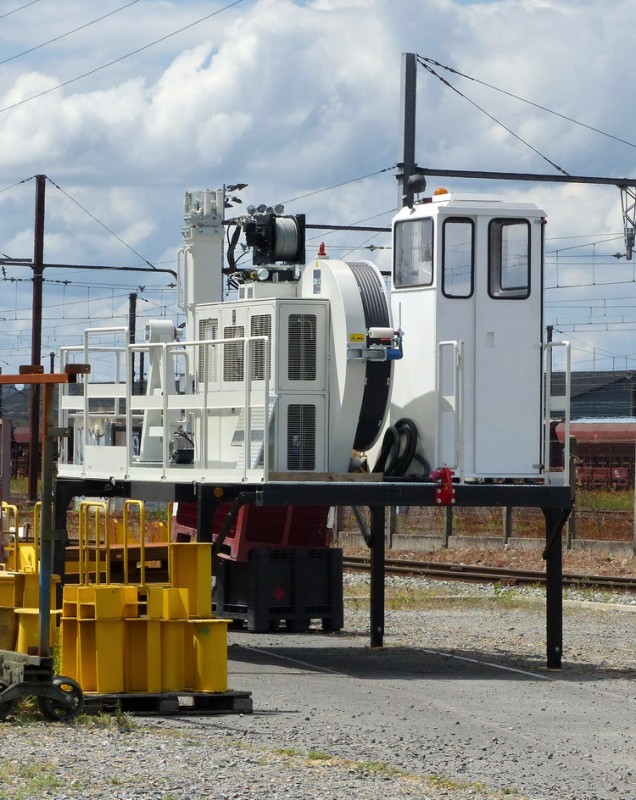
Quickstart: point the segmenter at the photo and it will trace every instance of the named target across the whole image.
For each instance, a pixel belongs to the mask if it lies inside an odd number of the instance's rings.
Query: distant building
[[[626,488],[634,485],[634,477],[636,442],[636,372],[626,371],[582,371],[571,373],[571,434],[575,439],[577,463],[577,484],[591,488]],[[555,373],[553,380],[553,394],[562,394],[564,390],[564,373]],[[560,423],[555,429],[559,440],[563,442],[563,427]]]
[[[11,421],[14,426],[23,426],[28,425],[29,419],[29,403],[30,394],[28,389],[18,390],[14,385],[4,385],[0,387],[1,393],[0,418]]]
[[[628,371],[577,371],[571,373],[571,419],[599,417],[597,418],[636,417],[636,372]],[[555,373],[553,377],[553,394],[562,394],[564,387],[564,373]]]

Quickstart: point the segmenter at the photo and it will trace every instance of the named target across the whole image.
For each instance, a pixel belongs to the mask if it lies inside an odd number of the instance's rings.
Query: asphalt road
[[[596,667],[549,672],[529,661],[527,666],[475,650],[463,650],[455,657],[430,648],[389,646],[381,650],[369,650],[366,632],[330,635],[273,633],[258,635],[233,630],[229,636],[230,688],[252,691],[255,714],[231,719],[231,725],[262,745],[320,752],[358,762],[367,760],[416,775],[438,776],[448,785],[476,787],[472,796],[485,797],[496,791],[537,800],[545,798],[564,800],[634,800],[636,796],[636,684],[625,670]]]

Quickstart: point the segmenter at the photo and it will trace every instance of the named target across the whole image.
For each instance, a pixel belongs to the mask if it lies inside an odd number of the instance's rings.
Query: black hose
[[[385,477],[404,477],[415,460],[424,470],[424,478],[428,477],[430,467],[424,458],[416,452],[418,436],[417,428],[413,420],[406,418],[401,418],[385,432],[380,453],[373,472],[382,472]]]

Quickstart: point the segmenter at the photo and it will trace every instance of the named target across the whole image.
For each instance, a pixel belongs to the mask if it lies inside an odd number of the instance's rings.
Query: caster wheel
[[[8,701],[0,702],[0,721],[5,719],[13,710],[18,700],[10,700]],[[9,684],[3,680],[0,680],[0,693],[8,688],[9,688]]]
[[[53,678],[52,683],[66,695],[71,702],[67,705],[53,699],[46,697],[38,697],[39,707],[42,713],[48,720],[55,721],[69,721],[73,719],[82,712],[84,705],[84,696],[80,686],[73,680],[69,678],[61,676],[57,676]]]

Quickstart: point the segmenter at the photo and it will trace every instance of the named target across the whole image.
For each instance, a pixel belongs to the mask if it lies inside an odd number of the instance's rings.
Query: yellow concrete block
[[[61,674],[65,675],[79,682],[79,624],[76,618],[62,616],[60,628],[61,658]]]
[[[146,586],[146,616],[151,619],[156,620],[163,618],[164,586]]]
[[[7,607],[20,607],[24,606],[23,599],[24,575],[20,573],[12,572],[0,571],[0,606]]]
[[[161,628],[161,691],[184,691],[189,683],[186,679],[186,660],[190,661],[186,647],[187,638],[186,631],[189,623],[185,620],[162,620],[160,624]]]
[[[187,620],[190,615],[190,607],[189,603],[190,597],[188,588],[168,588],[164,587],[162,590],[163,600],[163,607],[162,618],[166,620]]]
[[[99,585],[83,586],[78,587],[78,619],[94,619],[103,620],[128,618],[138,616],[138,609],[137,586],[125,586],[110,584],[103,584]]]
[[[63,590],[62,618],[75,619],[78,617],[78,598],[80,586],[75,585],[64,585]]]
[[[124,692],[136,692],[157,693],[162,690],[161,669],[161,622],[157,619],[127,619],[124,624],[125,639],[124,648]]]
[[[23,607],[39,608],[40,575],[35,573],[29,573],[24,575],[23,601]],[[53,611],[57,606],[56,600],[57,594],[56,588],[60,582],[60,577],[56,575],[51,575],[50,582],[50,606]]]
[[[27,573],[36,572],[38,571],[38,555],[34,542],[19,542],[18,547],[18,567],[19,571]]]
[[[170,580],[173,587],[188,588],[190,597],[190,613],[191,617],[206,618],[211,617],[212,591],[212,543],[171,543],[170,548]]]
[[[78,621],[78,681],[85,692],[116,693],[124,691],[124,621],[120,619],[86,619]]]
[[[30,648],[36,650],[39,648],[39,610],[36,608],[16,608],[15,613],[17,621],[17,636],[15,650],[21,653],[28,653]],[[57,642],[57,616],[56,612],[52,612],[50,618],[49,642],[52,646]]]
[[[17,631],[17,619],[14,607],[0,607],[0,649],[7,650],[15,650]]]
[[[230,620],[221,620],[209,619],[207,620],[193,620],[189,622],[193,640],[193,682],[192,687],[193,691],[212,692],[220,692],[227,691],[227,628]]]

